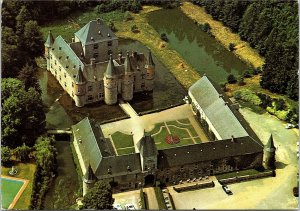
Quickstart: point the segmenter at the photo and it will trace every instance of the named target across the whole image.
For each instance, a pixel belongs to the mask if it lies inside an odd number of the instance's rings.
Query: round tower
[[[273,139],[272,134],[271,135],[267,143],[264,148],[264,167],[267,169],[273,169],[277,168],[275,166],[275,154],[276,148],[275,148]]]
[[[132,100],[133,96],[133,78],[134,70],[133,70],[129,55],[129,52],[127,52],[125,60],[124,65],[125,70],[123,79],[122,84],[122,96],[123,100],[128,101]]]
[[[104,80],[104,99],[106,104],[111,105],[117,103],[117,93],[118,95],[117,88],[117,76],[115,67],[113,62],[112,55],[110,55],[110,57],[106,71],[104,75],[103,82]]]
[[[75,105],[78,107],[83,107],[85,104],[86,86],[86,81],[83,75],[83,74],[80,64],[79,66],[76,77],[75,76],[74,93],[74,97]]]
[[[88,191],[92,188],[97,179],[92,169],[90,163],[88,167],[88,168],[84,176],[83,177],[83,196],[85,196]]]
[[[155,65],[153,61],[152,55],[150,50],[149,49],[148,59],[145,66],[146,70],[145,87],[145,91],[153,91],[154,82],[155,70]]]
[[[52,34],[50,30],[49,30],[47,39],[45,43],[44,42],[45,50],[45,56],[47,63],[47,70],[50,70],[50,53],[52,46],[54,42],[54,39]]]

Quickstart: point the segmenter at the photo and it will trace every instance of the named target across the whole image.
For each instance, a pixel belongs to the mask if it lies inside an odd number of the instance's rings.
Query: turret
[[[105,102],[106,104],[111,105],[117,103],[117,74],[116,69],[113,62],[112,55],[110,55],[110,59],[109,59],[107,68],[103,78],[104,82],[104,92],[105,98],[104,96]]]
[[[267,169],[275,169],[275,154],[276,148],[275,148],[273,139],[272,134],[271,135],[267,143],[264,148],[264,167]]]
[[[132,67],[131,60],[130,62],[129,52],[127,52],[124,64],[124,68],[125,70],[123,79],[122,84],[122,97],[125,101],[129,101],[132,100],[133,96],[133,78],[134,70]]]
[[[83,196],[92,188],[97,179],[92,169],[90,163],[85,174],[83,177]]]
[[[86,85],[86,81],[84,77],[83,72],[80,65],[79,66],[75,79],[74,90],[74,95],[75,105],[78,107],[83,107],[85,103]]]
[[[145,66],[146,70],[145,88],[146,91],[153,91],[154,78],[155,72],[155,65],[153,61],[152,55],[150,49],[149,51],[148,58]]]
[[[50,70],[50,51],[52,46],[54,42],[54,39],[52,34],[50,30],[49,30],[47,39],[45,43],[44,42],[45,50],[45,57],[47,61],[47,70]]]

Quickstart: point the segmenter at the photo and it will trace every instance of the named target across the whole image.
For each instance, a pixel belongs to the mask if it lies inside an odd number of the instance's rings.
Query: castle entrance
[[[154,182],[155,178],[153,174],[150,174],[145,177],[144,186],[147,187],[155,185],[154,184]]]

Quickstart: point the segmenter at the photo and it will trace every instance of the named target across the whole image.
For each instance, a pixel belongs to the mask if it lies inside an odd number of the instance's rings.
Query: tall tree
[[[36,21],[30,21],[25,24],[23,39],[23,41],[22,39],[23,45],[26,50],[26,52],[32,56],[32,58],[43,55],[44,46],[44,42],[42,34],[40,31],[40,29]]]
[[[36,67],[35,69],[32,65],[26,64],[21,70],[19,73],[18,78],[20,80],[24,83],[25,87],[25,90],[27,90],[31,87],[32,87],[37,91],[40,93],[41,93],[41,90],[39,85],[38,80],[35,75]]]
[[[106,182],[100,180],[94,184],[94,187],[89,190],[89,191],[84,197],[83,201],[82,201],[84,210],[85,209],[97,209],[95,210],[104,209],[112,209],[112,205],[114,201],[114,200],[112,197],[112,190],[109,184]]]

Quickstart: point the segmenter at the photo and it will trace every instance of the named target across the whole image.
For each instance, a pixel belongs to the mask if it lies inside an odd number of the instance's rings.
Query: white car
[[[125,204],[125,209],[128,210],[135,210],[135,208],[133,204]]]
[[[113,207],[114,209],[119,210],[123,210],[122,206],[119,204],[114,204]]]
[[[288,123],[285,127],[286,129],[290,129],[295,127],[295,125]]]

